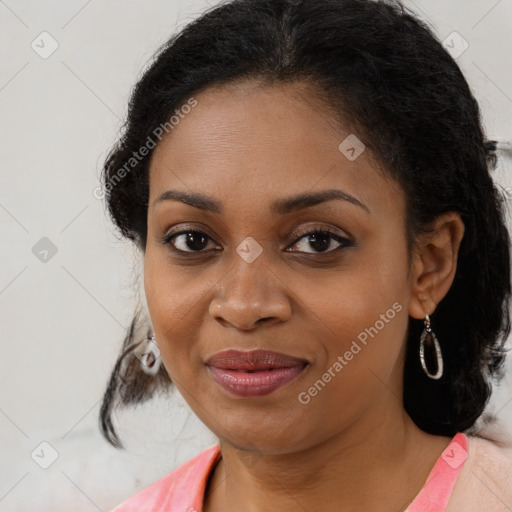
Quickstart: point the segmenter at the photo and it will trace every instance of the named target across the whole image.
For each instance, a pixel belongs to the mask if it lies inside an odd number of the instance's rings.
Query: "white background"
[[[1,383],[0,390],[0,511],[81,512],[107,511],[144,486],[152,482],[216,441],[177,395],[171,401],[159,399],[118,415],[116,425],[128,449],[116,451],[100,436],[98,426],[99,404],[134,307],[135,258],[129,245],[118,239],[100,201],[93,196],[102,164],[121,127],[130,90],[149,58],[159,45],[208,6],[206,1],[51,0],[47,2],[0,0],[0,46],[3,51],[0,72],[0,126],[1,154],[0,221],[2,240],[0,247]],[[457,59],[482,107],[488,138],[512,139],[512,0],[417,0],[404,2],[433,26],[442,41],[456,30],[470,45]],[[490,406],[512,430],[512,395],[509,378],[497,389]],[[48,469],[42,469],[30,455],[45,440],[57,450],[59,456]],[[59,43],[56,52],[43,60],[30,45],[45,30]],[[57,248],[56,254],[42,263],[31,250],[42,237],[48,237]],[[512,159],[504,153],[495,179],[504,187],[512,186]],[[51,450],[42,445],[47,457]]]

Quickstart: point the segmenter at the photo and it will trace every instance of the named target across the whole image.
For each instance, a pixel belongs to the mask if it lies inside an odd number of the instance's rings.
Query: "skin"
[[[457,213],[447,213],[433,222],[434,233],[418,237],[409,268],[405,232],[405,195],[399,184],[383,176],[368,149],[352,162],[337,147],[351,132],[334,123],[325,107],[305,84],[298,83],[269,87],[251,81],[208,89],[195,96],[198,103],[156,147],[150,165],[150,194],[148,212],[148,236],[144,262],[144,283],[151,319],[164,366],[193,411],[220,440],[222,455],[208,483],[204,511],[295,511],[326,510],[399,512],[414,499],[450,438],[427,434],[418,428],[404,410],[401,398],[407,317],[421,319],[433,312],[453,283],[459,246],[465,229]],[[213,354],[226,348],[275,350],[308,360],[310,364],[295,381],[265,397],[233,398],[211,379],[204,361]],[[299,403],[298,395],[311,387],[351,345],[358,335],[377,321],[397,302],[402,308],[307,405]],[[269,205],[278,199],[328,189],[339,189],[358,199],[367,209],[347,201],[331,200],[283,215],[272,212]],[[204,194],[222,203],[222,213],[206,212],[180,201],[154,201],[169,189]],[[185,235],[174,238],[174,247],[190,252],[177,253],[159,240],[171,230],[197,229],[209,238],[200,246],[200,236],[187,245]],[[324,248],[296,230],[327,229],[354,242],[343,248],[335,238],[326,238]],[[249,236],[256,240],[263,252],[250,264],[235,250]]]

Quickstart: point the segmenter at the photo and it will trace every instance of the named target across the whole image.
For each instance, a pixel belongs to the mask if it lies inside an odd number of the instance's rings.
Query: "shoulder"
[[[512,446],[507,444],[476,436],[468,435],[468,456],[455,485],[447,512],[462,510],[469,512],[485,510],[489,512],[508,511],[512,505]]]
[[[202,502],[207,480],[213,466],[220,454],[220,446],[216,444],[202,452],[193,458],[176,468],[168,474],[139,491],[116,507],[110,512],[139,512],[143,510],[147,512],[171,512],[178,509],[183,511],[199,509]]]

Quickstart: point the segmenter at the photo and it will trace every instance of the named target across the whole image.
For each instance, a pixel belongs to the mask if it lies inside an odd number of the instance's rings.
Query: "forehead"
[[[314,93],[310,87],[293,84],[274,86],[262,86],[254,81],[241,84],[210,88],[193,96],[197,103],[188,113],[181,116],[178,122],[156,147],[150,164],[150,203],[167,189],[202,192],[207,195],[213,195],[226,202],[235,198],[259,204],[264,197],[271,203],[277,199],[311,191],[337,188],[360,199],[362,203],[383,204],[402,193],[397,183],[384,177],[377,170],[379,165],[353,132],[335,122],[331,111]]]

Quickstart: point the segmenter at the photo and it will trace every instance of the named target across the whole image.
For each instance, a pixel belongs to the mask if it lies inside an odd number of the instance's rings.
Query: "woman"
[[[503,345],[510,330],[510,242],[498,193],[489,172],[495,164],[494,145],[484,140],[479,108],[458,66],[428,28],[400,5],[366,0],[233,0],[214,7],[165,44],[134,90],[124,135],[104,163],[104,182],[108,209],[121,234],[135,243],[143,256],[147,318],[137,312],[108,385],[101,412],[102,432],[114,446],[122,446],[110,419],[114,401],[138,403],[173,384],[220,442],[121,504],[115,512],[316,510],[429,511],[499,511],[512,507],[511,459],[504,447],[470,433],[488,401],[493,377],[498,377],[505,355]]]

